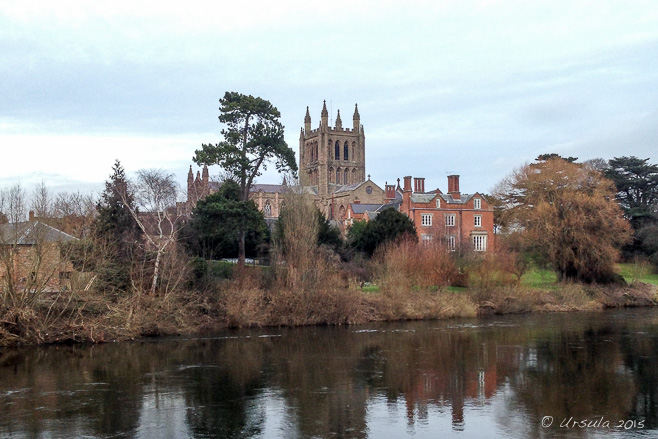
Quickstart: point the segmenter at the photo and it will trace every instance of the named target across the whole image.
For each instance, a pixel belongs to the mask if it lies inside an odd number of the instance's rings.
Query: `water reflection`
[[[609,437],[623,433],[625,426],[650,435],[658,430],[658,310],[648,309],[599,313],[499,317],[466,321],[420,322],[352,327],[237,331],[201,339],[173,339],[112,345],[34,348],[0,352],[0,437],[77,437],[81,436],[138,438],[159,437],[232,438],[351,438],[438,437]],[[611,428],[560,426],[571,419],[575,421],[601,419],[609,421]],[[541,425],[547,415],[554,420],[549,428]]]

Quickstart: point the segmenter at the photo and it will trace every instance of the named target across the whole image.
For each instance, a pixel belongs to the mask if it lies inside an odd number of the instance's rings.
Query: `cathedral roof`
[[[288,185],[278,184],[253,184],[250,189],[250,192],[259,192],[261,191],[267,193],[274,193],[278,192],[281,193],[286,192],[290,189]]]
[[[345,185],[336,190],[335,193],[340,193],[345,192],[352,191],[356,189],[366,182],[364,181],[362,182],[354,183],[347,185]]]

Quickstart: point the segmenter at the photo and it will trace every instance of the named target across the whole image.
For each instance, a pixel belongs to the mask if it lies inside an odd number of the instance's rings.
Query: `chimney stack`
[[[412,190],[411,187],[411,181],[412,177],[410,176],[406,176],[405,175],[404,180],[403,192],[409,192]]]
[[[34,222],[35,220],[35,212],[32,210],[30,210],[29,213],[29,222]]]
[[[391,200],[395,199],[395,185],[390,185],[386,184],[385,187],[385,196],[387,200]]]
[[[424,178],[414,178],[414,192],[419,193],[423,193],[425,192],[424,187]]]
[[[448,178],[448,192],[452,197],[452,198],[457,200],[462,198],[461,197],[459,186],[459,175],[449,175]]]
[[[412,192],[411,187],[411,182],[412,176],[404,176],[403,200],[399,210],[403,213],[408,216],[410,216],[411,206],[411,196]]]

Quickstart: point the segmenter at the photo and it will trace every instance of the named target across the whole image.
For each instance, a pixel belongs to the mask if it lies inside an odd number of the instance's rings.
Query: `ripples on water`
[[[199,338],[171,338],[141,342],[91,346],[51,347],[0,351],[0,437],[209,438],[323,438],[552,437],[652,437],[658,435],[658,310],[646,309],[597,313],[528,315],[476,319],[382,324],[329,328],[323,327],[237,331]],[[573,423],[605,419],[612,427],[579,428]],[[550,427],[541,427],[548,415],[554,420]],[[637,427],[625,432],[623,426]]]

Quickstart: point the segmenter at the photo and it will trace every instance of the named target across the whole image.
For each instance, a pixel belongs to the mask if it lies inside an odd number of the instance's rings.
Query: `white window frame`
[[[437,196],[436,201],[436,208],[439,209],[441,208],[441,202],[440,197]]]
[[[479,210],[481,209],[481,201],[483,201],[479,198],[474,198],[474,209]]]
[[[426,227],[431,227],[432,225],[432,214],[423,214],[425,213],[421,214],[421,226]]]
[[[447,237],[447,241],[448,249],[453,252],[456,251],[456,237],[453,235],[448,235]]]
[[[421,234],[421,242],[423,246],[429,246],[431,243],[433,239],[433,235],[431,234]]]
[[[487,247],[487,236],[485,235],[473,235],[472,239],[474,252],[475,251],[486,251]]]
[[[480,215],[474,215],[474,227],[482,227],[482,216]]]
[[[454,214],[448,214],[446,215],[445,216],[445,223],[446,227],[451,227],[455,226],[455,219],[456,215]]]

